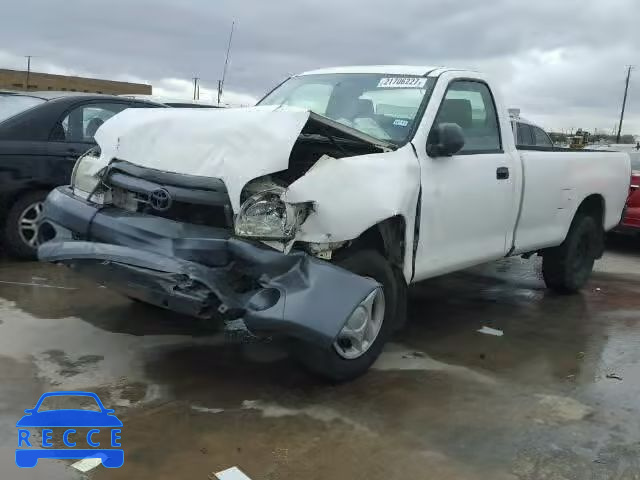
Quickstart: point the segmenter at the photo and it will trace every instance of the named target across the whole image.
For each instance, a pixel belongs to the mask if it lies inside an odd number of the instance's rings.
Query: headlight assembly
[[[297,229],[306,214],[306,206],[287,204],[280,199],[284,189],[278,187],[254,195],[247,199],[241,207],[235,223],[235,233],[239,236],[264,240],[289,240],[294,237]]]
[[[91,150],[80,157],[77,161],[74,167],[71,178],[71,185],[75,194],[83,198],[86,198],[93,193],[100,182],[99,172],[106,166],[105,161],[98,156],[94,150]]]

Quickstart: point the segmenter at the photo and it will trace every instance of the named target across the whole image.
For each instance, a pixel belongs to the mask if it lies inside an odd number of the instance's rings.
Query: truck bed
[[[610,230],[619,223],[628,192],[631,172],[628,154],[620,152],[559,149],[552,150],[535,148],[519,148],[518,152],[521,159],[522,171],[516,184],[520,183],[522,191],[521,204],[515,230],[512,253],[517,254],[557,245],[559,239],[565,238],[574,215],[581,202],[592,192],[601,192],[604,209],[603,225],[605,230]]]

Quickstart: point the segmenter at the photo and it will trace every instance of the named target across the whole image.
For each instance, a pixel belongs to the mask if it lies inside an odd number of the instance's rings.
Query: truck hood
[[[95,138],[101,150],[100,160],[95,167],[107,166],[114,159],[124,160],[143,167],[170,172],[222,179],[226,185],[234,211],[238,212],[242,188],[251,180],[269,174],[287,169],[292,148],[301,134],[331,136],[374,145],[382,152],[391,149],[393,145],[376,139],[361,132],[308,111],[270,106],[229,109],[128,109],[107,121],[98,131]]]

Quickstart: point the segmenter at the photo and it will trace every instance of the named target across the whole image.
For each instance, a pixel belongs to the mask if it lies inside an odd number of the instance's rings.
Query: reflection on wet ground
[[[217,328],[134,303],[76,275],[63,267],[6,261],[0,264],[0,478],[80,478],[67,461],[42,461],[36,469],[18,470],[13,463],[17,420],[48,390],[93,390],[123,421],[124,466],[113,471],[100,466],[87,473],[91,478],[140,479],[208,478],[209,473],[236,465],[254,479],[402,479],[413,478],[462,479],[623,479],[640,477],[640,347],[640,251],[631,240],[617,240],[598,266],[598,272],[582,295],[563,297],[546,291],[538,275],[539,261],[511,259],[424,282],[412,288],[408,327],[394,339],[370,373],[353,383],[335,386],[320,383],[291,363],[279,345],[231,343]]]

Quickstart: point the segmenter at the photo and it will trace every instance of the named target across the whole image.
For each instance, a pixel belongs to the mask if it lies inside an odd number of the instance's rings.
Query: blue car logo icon
[[[76,459],[97,458],[101,459],[103,465],[108,468],[117,468],[123,466],[124,454],[122,449],[112,447],[121,447],[119,443],[122,423],[114,414],[114,410],[105,408],[96,393],[73,391],[47,393],[43,394],[33,409],[25,410],[26,415],[19,420],[16,425],[19,429],[18,434],[18,447],[16,451],[16,466],[24,468],[34,467],[40,458],[65,459]],[[39,410],[44,400],[50,397],[89,397],[94,399],[100,411],[76,409],[58,409],[39,412]],[[79,436],[76,430],[71,427],[82,428],[91,428],[86,435],[86,441],[89,446],[97,448],[75,449],[76,442],[71,440]],[[31,432],[27,429],[32,427],[42,428],[42,448],[20,448],[32,446],[29,439]],[[110,436],[110,448],[99,448],[101,443],[94,440],[94,435],[99,434],[101,428],[111,429]],[[53,429],[59,427],[64,428],[63,441],[66,448],[54,448],[51,442]]]

